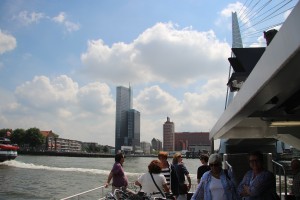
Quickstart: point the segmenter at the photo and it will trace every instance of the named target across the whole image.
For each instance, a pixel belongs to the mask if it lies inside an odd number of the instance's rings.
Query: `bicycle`
[[[175,200],[175,197],[170,193],[164,193],[165,197],[158,197],[154,195],[160,194],[160,192],[156,192],[148,194],[145,193],[141,191],[141,189],[137,192],[131,190],[126,188],[122,188],[120,189],[115,189],[114,192],[110,192],[106,195],[106,199],[109,200]]]

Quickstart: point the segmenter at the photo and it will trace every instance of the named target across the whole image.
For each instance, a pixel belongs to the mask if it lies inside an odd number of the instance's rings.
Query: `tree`
[[[103,151],[105,153],[107,153],[109,150],[108,146],[106,146],[108,145],[104,146]]]
[[[25,130],[23,129],[15,129],[11,135],[10,139],[12,143],[15,143],[19,145],[20,146],[24,145],[25,143]]]
[[[0,129],[0,137],[8,137],[10,136],[6,134],[9,132],[11,133],[12,131],[13,130],[9,129],[5,128],[7,129]]]
[[[39,129],[37,128],[29,128],[31,129],[27,129],[25,133],[25,142],[32,148],[38,147],[39,146],[43,144],[45,139],[45,137],[41,134]]]

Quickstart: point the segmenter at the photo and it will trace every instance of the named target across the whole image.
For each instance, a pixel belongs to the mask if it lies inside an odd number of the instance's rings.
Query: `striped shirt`
[[[170,189],[170,172],[171,172],[170,168],[163,168],[161,171],[161,175],[162,173],[165,177],[167,182],[167,185]]]

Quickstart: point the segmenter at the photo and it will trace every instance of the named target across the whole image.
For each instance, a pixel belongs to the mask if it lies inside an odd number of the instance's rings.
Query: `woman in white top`
[[[162,173],[161,175],[161,168],[162,170],[161,163],[159,160],[153,160],[148,166],[148,173],[141,175],[135,183],[137,185],[142,187],[142,189],[147,195],[151,194],[161,194],[155,196],[162,196],[166,195],[163,193],[168,193],[170,192],[168,187],[166,179]],[[163,194],[160,193],[162,192]]]

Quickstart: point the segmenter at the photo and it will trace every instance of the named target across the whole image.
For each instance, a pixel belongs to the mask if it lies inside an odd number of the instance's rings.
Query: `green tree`
[[[25,143],[30,144],[28,145],[32,148],[38,147],[44,143],[45,137],[41,134],[39,129],[37,128],[30,128],[25,131]]]
[[[20,146],[21,146],[25,144],[25,130],[23,129],[15,129],[11,135],[10,139],[12,143],[15,143],[19,145]]]
[[[103,152],[106,153],[110,150],[109,149],[107,145],[103,147]]]
[[[7,137],[7,132],[10,132],[11,134],[12,130],[10,129],[0,129],[0,137]]]

